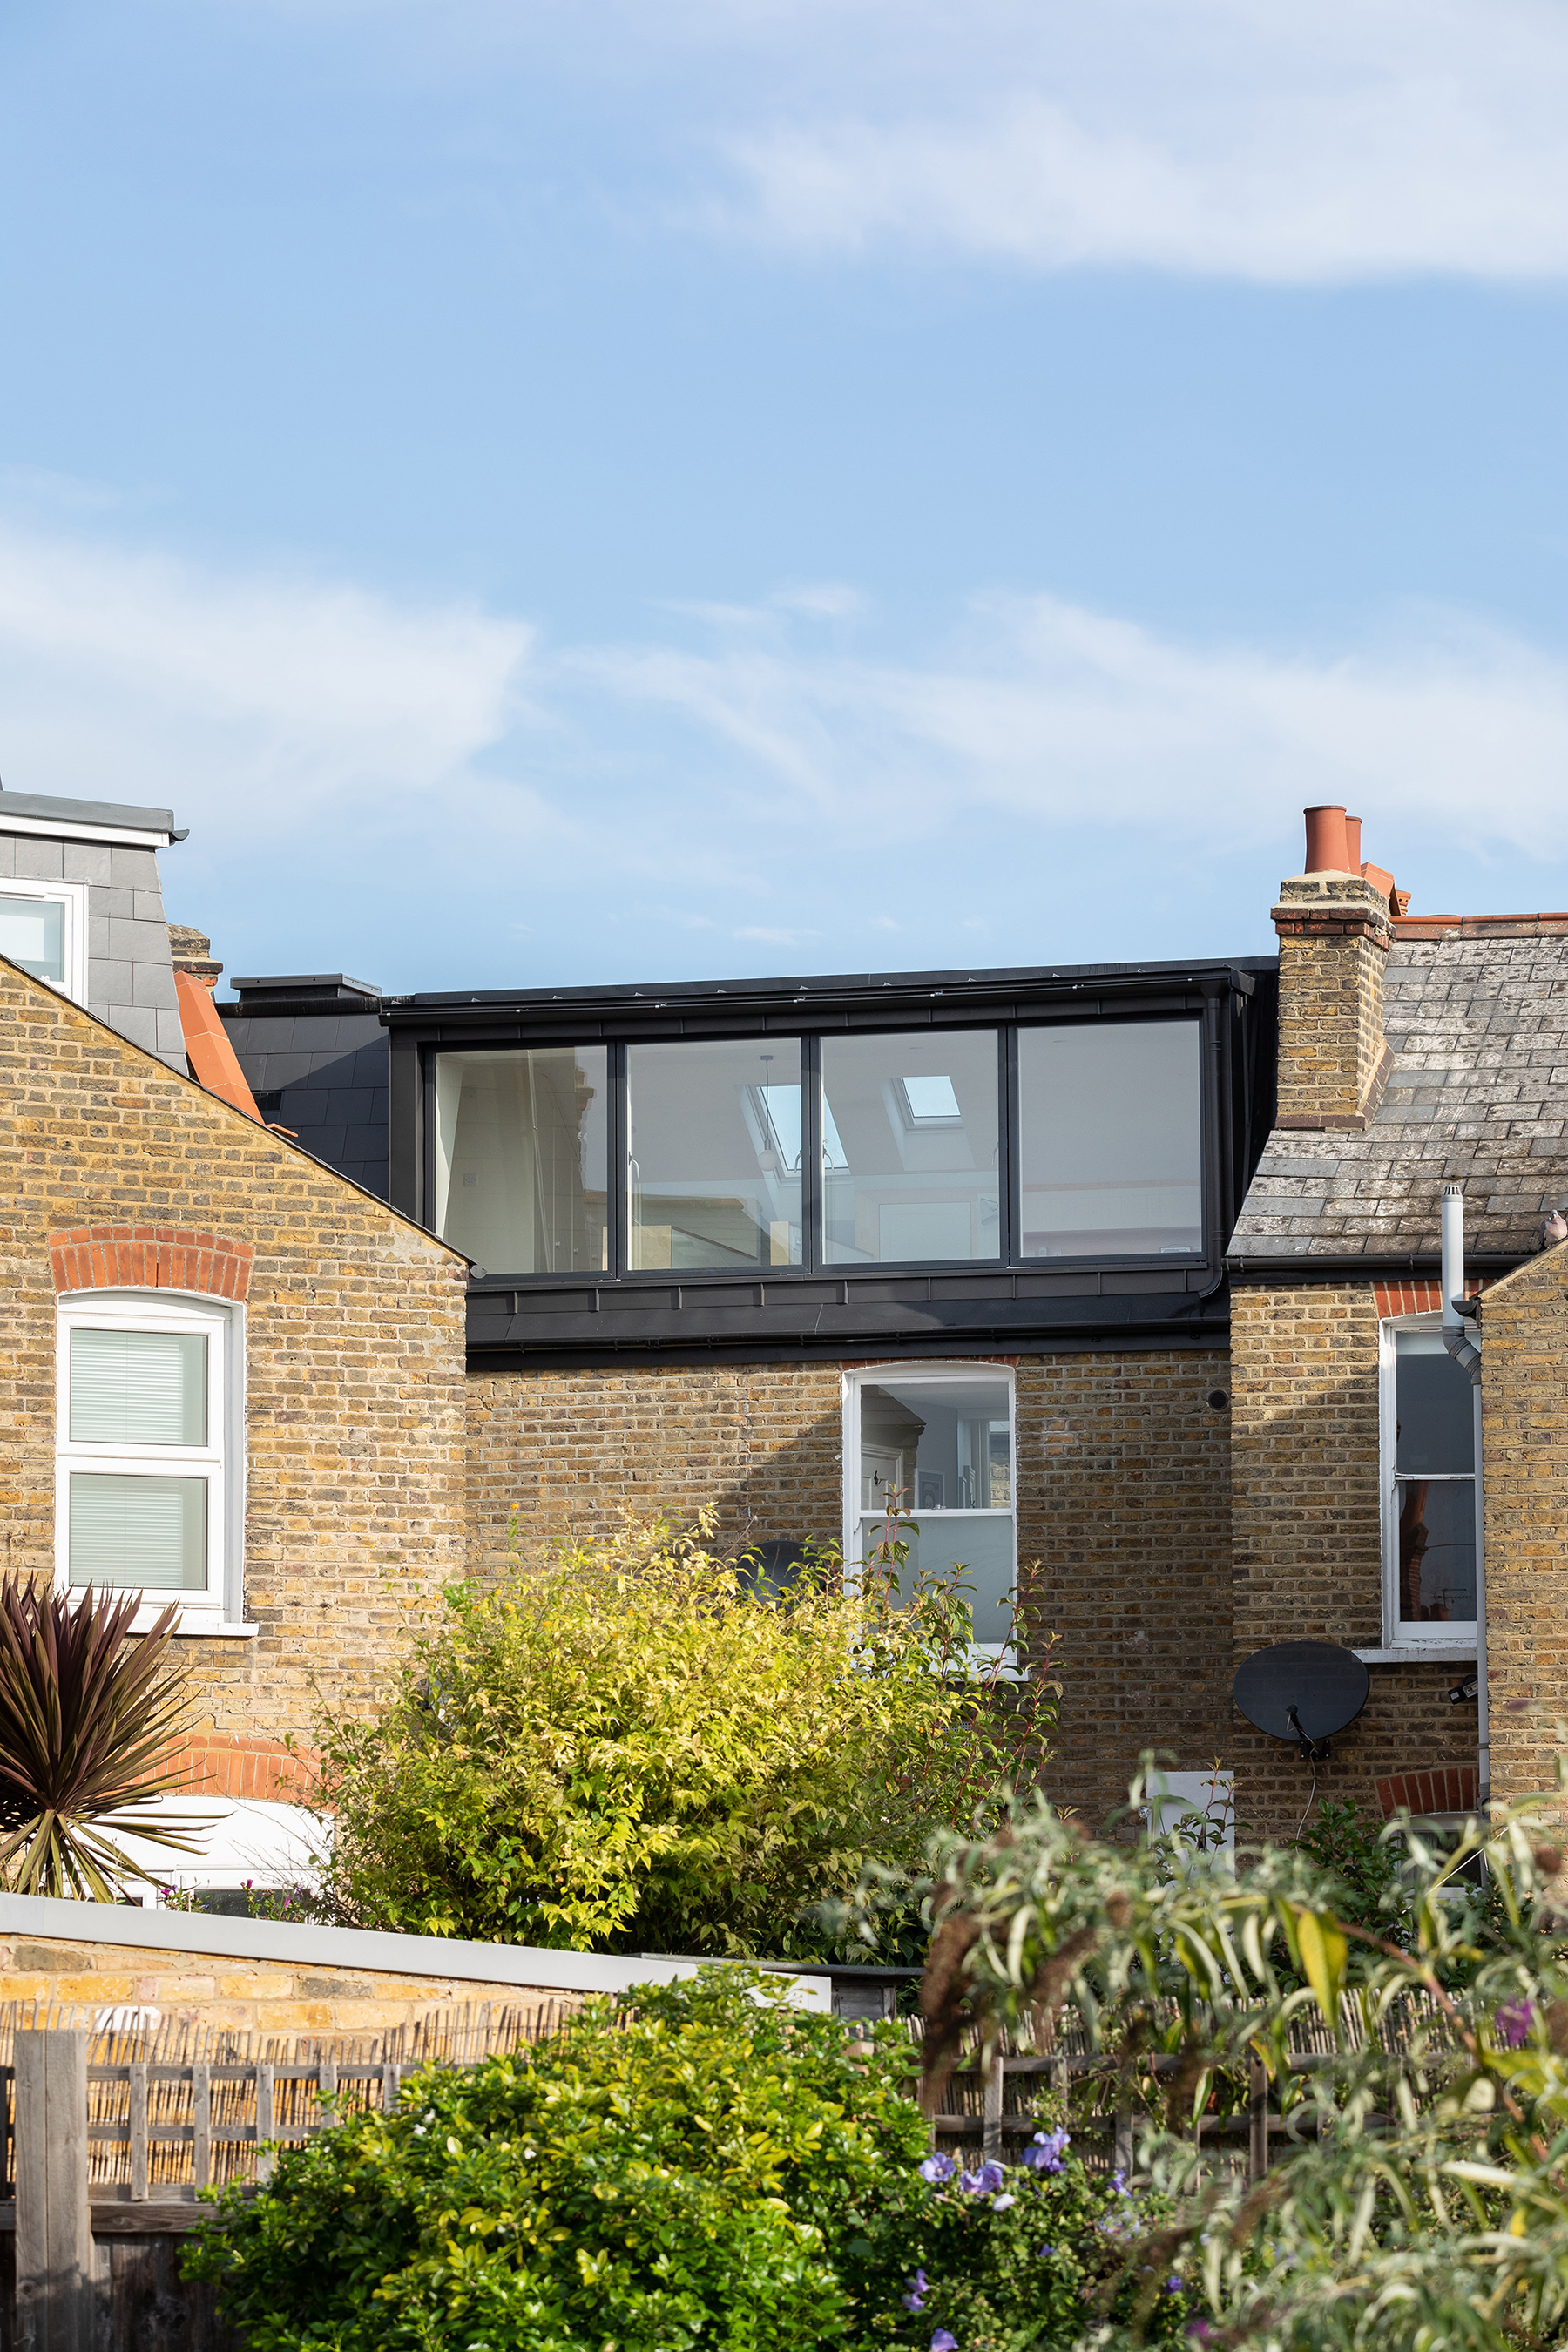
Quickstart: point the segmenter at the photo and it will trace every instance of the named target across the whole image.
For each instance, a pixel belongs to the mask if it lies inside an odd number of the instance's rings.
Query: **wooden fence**
[[[194,2352],[228,2352],[229,2340],[207,2291],[178,2279],[178,2241],[203,2220],[202,2189],[269,2178],[275,2147],[300,2144],[356,2109],[393,2107],[406,2074],[433,2062],[464,2065],[554,2034],[574,2001],[531,2005],[470,2004],[377,2037],[253,2038],[215,2032],[89,2025],[69,2011],[0,2010],[0,2169],[9,2204],[0,2203],[0,2352],[137,2352],[172,2337]],[[1134,2124],[1126,2076],[1070,2013],[1056,2021],[1044,2051],[1003,2037],[988,2055],[973,2032],[931,2123],[932,2145],[1002,2161],[1034,2134],[1038,2094],[1098,2078],[1105,2086],[1102,2115],[1073,2128],[1078,2149],[1093,2169],[1131,2166]],[[1271,2105],[1267,2076],[1252,2060],[1246,2112],[1196,2123],[1196,2137],[1221,2165],[1259,2176],[1269,2167],[1271,2137],[1292,2127]],[[1289,2063],[1298,2073],[1321,2067],[1361,2042],[1361,2015],[1347,2004],[1337,2045],[1321,2022],[1297,2024]],[[1384,2019],[1378,2039],[1392,2053],[1407,2046],[1416,2026],[1434,2027],[1433,2012],[1412,2002]],[[1132,2065],[1157,2078],[1183,2062],[1145,2053]],[[7,2243],[15,2254],[12,2292],[4,2278]]]

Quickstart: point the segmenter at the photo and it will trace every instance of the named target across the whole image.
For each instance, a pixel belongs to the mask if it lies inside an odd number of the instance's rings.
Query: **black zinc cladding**
[[[836,1357],[892,1343],[912,1357],[984,1353],[1009,1346],[1210,1345],[1225,1329],[1224,1250],[1272,1116],[1276,965],[1258,960],[382,998],[390,1050],[389,1198],[473,1255],[469,1356],[489,1366],[589,1363],[641,1352],[741,1360]]]

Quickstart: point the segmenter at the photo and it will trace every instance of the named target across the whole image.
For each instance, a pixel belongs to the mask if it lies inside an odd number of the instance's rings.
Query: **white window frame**
[[[1011,1503],[1006,1508],[921,1510],[911,1507],[908,1515],[920,1524],[949,1517],[994,1517],[1011,1521],[1016,1592],[1018,1566],[1017,1516],[1017,1423],[1016,1375],[1011,1365],[973,1360],[892,1361],[863,1366],[842,1375],[843,1479],[843,1554],[847,1580],[853,1588],[862,1558],[861,1518],[861,1391],[866,1385],[895,1385],[901,1388],[925,1383],[951,1385],[956,1378],[992,1385],[1005,1381],[1008,1395]],[[974,1663],[992,1662],[1005,1672],[1010,1663],[1017,1673],[1027,1671],[1014,1637],[1005,1642],[974,1642],[969,1646]]]
[[[1396,1446],[1396,1333],[1442,1328],[1440,1312],[1382,1318],[1379,1343],[1379,1486],[1382,1545],[1384,1658],[1468,1659],[1478,1654],[1479,1625],[1475,1621],[1456,1621],[1441,1625],[1409,1624],[1400,1620]],[[1474,1471],[1478,1598],[1484,1591],[1484,1508],[1480,1388],[1474,1386]],[[1379,1654],[1364,1650],[1358,1653],[1364,1660]]]
[[[88,1003],[89,886],[84,882],[0,877],[0,899],[23,898],[63,905],[65,911],[64,940],[64,981],[59,983],[45,982],[85,1008]]]
[[[201,1294],[124,1289],[71,1293],[58,1302],[56,1578],[60,1590],[69,1592],[69,1481],[72,1471],[120,1472],[133,1475],[201,1475],[208,1481],[207,1584],[203,1591],[145,1589],[132,1630],[144,1633],[172,1602],[179,1608],[178,1631],[188,1633],[254,1631],[243,1626],[243,1544],[245,1497],[244,1395],[244,1308]],[[71,1440],[70,1432],[70,1334],[83,1328],[195,1333],[207,1338],[207,1443],[202,1446],[119,1444]]]

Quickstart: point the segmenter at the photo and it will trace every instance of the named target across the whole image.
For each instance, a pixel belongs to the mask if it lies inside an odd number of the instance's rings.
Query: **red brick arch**
[[[161,1759],[160,1769],[174,1768],[180,1775],[180,1786],[192,1795],[290,1803],[307,1802],[312,1791],[316,1759],[312,1750],[290,1749],[280,1740],[247,1735],[195,1732]]]
[[[203,1293],[237,1302],[247,1297],[254,1253],[252,1244],[204,1231],[163,1225],[98,1224],[50,1234],[47,1244],[56,1291],[62,1294],[99,1288],[139,1287]]]

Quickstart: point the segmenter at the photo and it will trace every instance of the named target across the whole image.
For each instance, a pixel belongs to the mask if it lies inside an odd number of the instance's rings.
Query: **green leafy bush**
[[[870,2046],[831,2018],[791,2011],[776,1981],[727,1968],[666,1990],[639,1989],[626,2018],[595,2003],[548,2045],[467,2070],[429,2069],[408,2084],[393,2116],[363,2115],[279,2158],[274,2182],[253,2197],[233,2189],[186,2258],[187,2274],[219,2282],[224,2313],[258,2352],[816,2352],[816,2347],[928,2347],[945,2329],[966,2352],[1067,2347],[1098,2311],[1132,2315],[1146,2301],[1152,2339],[1176,2334],[1188,2305],[1142,2250],[1150,2219],[1115,2181],[1092,2181],[1058,2137],[1041,2136],[1031,2165],[959,2169],[929,2155],[926,2122],[907,2095],[912,2053],[895,2029],[879,2026]]]
[[[1043,2352],[1076,2345],[1087,2327],[1101,2317],[1156,2345],[1182,2337],[1194,2308],[1189,2276],[1173,2269],[1166,2245],[1169,2214],[1167,2201],[1130,2187],[1121,2175],[1092,2176],[1071,2149],[1071,2135],[1062,2127],[1037,2133],[1021,2165],[982,2164],[974,2158],[967,2172],[943,2151],[921,2166],[928,2194],[900,2213],[901,2237],[911,2264],[897,2315],[877,2314],[866,2341],[923,2347],[951,2336],[959,2352]]]
[[[935,1927],[923,1995],[927,2079],[939,2083],[966,2032],[1032,2032],[1067,1999],[1076,2002],[1120,2105],[1143,2101],[1138,2171],[1170,2200],[1163,2242],[1202,2292],[1204,2340],[1254,2352],[1502,2352],[1568,2342],[1568,1988],[1562,1832],[1568,1759],[1556,1791],[1509,1809],[1438,1847],[1411,1823],[1396,1824],[1409,1947],[1335,1910],[1346,1879],[1299,1848],[1266,1850],[1244,1868],[1173,1839],[1165,1846],[1087,1841],[1039,1798],[1018,1801],[999,1835],[938,1840],[920,1888],[868,1878],[859,1898],[868,1912],[921,1891]],[[1193,2128],[1218,2084],[1247,2084],[1252,2061],[1262,2062],[1289,2128],[1261,2186],[1227,2180],[1198,2154]],[[1142,2340],[1113,2314],[1085,2337],[1106,2352]],[[1310,2027],[1315,2059],[1292,2065],[1290,2033],[1297,2020]]]
[[[449,1589],[372,1720],[322,1723],[322,1800],[336,1818],[321,1901],[346,1924],[580,1948],[802,1957],[828,1949],[814,1907],[852,1887],[865,1857],[910,1862],[934,1824],[968,1822],[996,1783],[1036,1769],[1056,1686],[1037,1676],[1001,1694],[969,1674],[970,1610],[958,1582],[924,1580],[901,1601],[894,1546],[848,1591],[830,1560],[809,1566],[777,1597],[691,1537],[656,1525],[562,1552],[540,1568],[516,1562],[497,1587]],[[883,1957],[924,1947],[913,1913],[884,1928]]]

